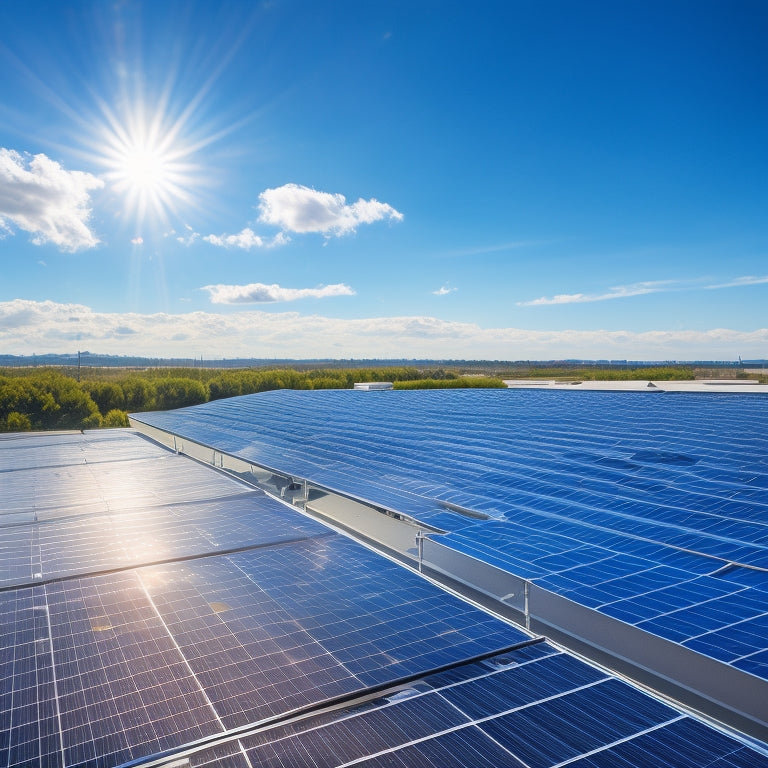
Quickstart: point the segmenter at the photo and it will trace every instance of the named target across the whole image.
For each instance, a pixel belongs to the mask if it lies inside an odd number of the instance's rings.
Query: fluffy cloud
[[[458,290],[454,287],[450,287],[447,285],[443,285],[442,287],[432,292],[434,295],[439,296],[447,295]]]
[[[290,183],[279,187],[266,190],[259,195],[260,220],[265,223],[277,226],[284,230],[299,233],[319,232],[328,235],[341,235],[354,232],[359,225],[371,223],[385,219],[399,221],[403,219],[403,215],[391,206],[373,199],[368,200],[360,199],[354,203],[347,205],[345,195],[318,191],[304,186]]]
[[[342,319],[288,312],[241,311],[226,314],[202,312],[171,314],[100,313],[81,305],[16,300],[0,304],[0,350],[12,354],[71,352],[86,345],[95,352],[166,357],[250,357],[426,359],[557,359],[570,358],[651,360],[734,359],[734,349],[747,358],[762,358],[768,345],[768,327],[743,332],[729,329],[695,330],[657,330],[638,333],[620,330],[544,331],[509,328],[483,328],[471,323],[450,322],[431,317],[393,317]]]
[[[30,157],[8,149],[0,148],[0,227],[9,231],[7,220],[20,229],[33,234],[32,242],[37,245],[51,242],[62,250],[71,252],[96,246],[100,242],[88,225],[90,214],[90,191],[103,187],[103,181],[90,174],[78,171],[66,171],[56,162],[41,154]]]
[[[286,244],[290,239],[283,232],[279,233],[274,237],[270,239],[266,239],[256,234],[249,228],[245,228],[240,233],[232,235],[212,235],[204,236],[202,239],[211,244],[221,247],[232,247],[247,250],[254,248],[268,248]],[[180,242],[187,244],[192,243],[198,234],[193,232],[193,236],[186,239],[178,238]]]
[[[212,302],[216,304],[233,304],[286,302],[306,298],[320,298],[355,295],[355,291],[344,283],[324,286],[319,288],[308,288],[302,289],[284,288],[276,284],[269,285],[257,283],[246,285],[212,285],[204,286],[202,290],[208,291]]]

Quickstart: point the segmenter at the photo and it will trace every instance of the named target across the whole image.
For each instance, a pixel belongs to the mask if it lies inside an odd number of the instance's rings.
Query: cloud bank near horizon
[[[6,354],[61,353],[87,348],[94,352],[159,357],[204,357],[211,359],[246,357],[426,359],[482,359],[499,360],[542,359],[729,360],[764,357],[768,344],[768,327],[747,331],[720,328],[705,330],[652,330],[638,333],[624,330],[571,330],[553,331],[506,328],[484,328],[472,323],[453,322],[425,316],[384,317],[344,319],[288,312],[241,311],[227,314],[196,312],[174,314],[102,313],[83,305],[17,299],[0,303],[0,351]]]

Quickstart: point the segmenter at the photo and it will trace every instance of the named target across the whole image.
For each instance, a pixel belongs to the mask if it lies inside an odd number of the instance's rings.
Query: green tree
[[[125,408],[125,394],[122,387],[119,383],[103,381],[95,381],[89,380],[82,383],[82,387],[90,396],[97,405],[101,414],[105,415],[111,410]]]
[[[237,373],[232,373],[226,372],[209,381],[209,396],[210,400],[214,400],[237,396],[243,394],[243,376]]]
[[[31,422],[28,416],[24,414],[13,411],[8,414],[3,431],[12,432],[30,431],[32,428]]]
[[[96,403],[79,386],[75,380],[55,371],[45,370],[28,375],[16,377],[7,377],[0,379],[0,421],[7,421],[8,415],[12,412],[25,415],[29,420],[32,429],[75,429],[98,426],[101,418]]]
[[[129,427],[129,420],[126,412],[118,409],[112,409],[104,416],[101,427],[110,428]]]
[[[125,399],[125,408],[130,412],[135,412],[151,410],[155,407],[155,383],[147,378],[137,375],[131,375],[122,382],[122,387]]]
[[[168,410],[202,403],[208,400],[208,388],[200,382],[192,379],[179,377],[163,379],[157,382],[155,388],[155,395],[156,407],[160,410]]]

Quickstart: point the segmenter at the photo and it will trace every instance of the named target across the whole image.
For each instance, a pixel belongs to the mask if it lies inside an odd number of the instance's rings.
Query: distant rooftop
[[[392,390],[394,386],[392,382],[363,382],[354,384],[354,390],[371,391],[381,391]]]
[[[675,381],[645,380],[586,380],[565,381],[552,379],[512,379],[503,381],[510,388],[545,388],[602,391],[641,391],[654,389],[671,392],[733,392],[768,393],[768,385],[760,384],[755,380],[745,379],[710,379]]]

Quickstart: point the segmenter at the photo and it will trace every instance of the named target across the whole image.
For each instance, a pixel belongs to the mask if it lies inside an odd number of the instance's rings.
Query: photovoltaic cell
[[[404,701],[396,706],[371,706],[368,710],[347,718],[336,720],[326,725],[296,730],[292,735],[286,734],[284,729],[264,733],[263,737],[251,737],[243,740],[254,765],[264,766],[311,765],[315,766],[340,765],[420,739],[429,738],[435,734],[469,722],[466,716],[439,696],[428,696]]]
[[[36,588],[44,591],[50,617],[65,765],[89,765],[104,759],[114,764],[222,730],[220,722],[194,676],[151,605],[135,573],[127,573],[58,583]]]
[[[164,622],[228,729],[316,701],[492,650],[525,638],[524,634],[434,589],[431,585],[342,537],[338,536],[192,563],[143,570],[148,592]]]
[[[382,766],[405,768],[416,765],[434,768],[459,768],[463,766],[475,766],[479,768],[526,768],[523,764],[502,747],[479,731],[470,735],[463,731],[443,734],[429,740],[406,746],[394,752],[386,753],[358,763],[369,768]]]
[[[31,589],[0,594],[0,672],[2,683],[0,690],[0,760],[5,752],[9,765],[23,765],[44,764],[55,768],[61,765],[62,752],[57,718],[56,691],[53,669],[53,657],[45,604],[39,593],[35,594]]]
[[[568,764],[577,768],[613,768],[617,766],[663,765],[678,768],[700,768],[705,765],[709,768],[762,768],[766,762],[765,755],[733,742],[723,734],[689,718],[684,718],[670,724],[663,728],[655,729],[632,740],[628,740],[590,756]]]

